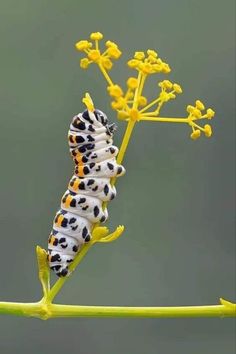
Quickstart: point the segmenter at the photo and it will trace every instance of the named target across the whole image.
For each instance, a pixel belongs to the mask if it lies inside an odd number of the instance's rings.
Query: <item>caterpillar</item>
[[[53,222],[53,226],[48,241],[48,248],[47,257],[50,268],[60,277],[64,277],[69,275],[69,265],[80,250],[83,244],[91,240],[91,233],[95,224],[99,222],[103,223],[107,220],[108,216],[107,208],[103,209],[103,202],[108,202],[115,198],[116,194],[116,189],[111,184],[111,178],[121,176],[126,172],[122,165],[117,164],[116,159],[119,149],[113,145],[113,136],[116,129],[115,123],[109,125],[107,115],[99,109],[87,109],[73,118],[69,128],[68,138],[70,153],[75,164],[75,169],[72,177],[69,182],[67,191],[63,195],[60,208],[57,212]]]

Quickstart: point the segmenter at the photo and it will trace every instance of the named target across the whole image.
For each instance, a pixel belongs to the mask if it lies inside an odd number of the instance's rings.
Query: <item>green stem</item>
[[[173,318],[196,317],[236,317],[236,305],[228,302],[225,304],[218,305],[200,306],[167,307],[124,307],[102,306],[81,306],[52,304],[46,304],[42,302],[28,303],[0,302],[0,313],[5,314],[9,314],[19,316],[34,317],[44,319],[64,317],[128,317],[159,318]]]

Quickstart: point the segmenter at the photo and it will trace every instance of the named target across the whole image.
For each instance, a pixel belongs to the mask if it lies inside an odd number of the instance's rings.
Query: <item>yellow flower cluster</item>
[[[110,87],[109,85],[107,89],[110,96],[115,99],[115,100],[111,102],[111,105],[114,110],[119,110],[124,109],[127,104],[127,100],[124,97],[123,91],[121,87],[118,85],[111,85]]]
[[[187,119],[189,124],[192,128],[193,131],[190,137],[194,140],[198,139],[201,135],[201,131],[202,132],[204,133],[206,137],[211,137],[212,133],[212,129],[210,125],[205,123],[204,127],[199,126],[196,122],[197,121],[203,119],[211,119],[214,117],[215,113],[211,108],[208,108],[205,113],[202,112],[206,109],[203,103],[199,100],[195,101],[195,106],[189,105],[187,107],[187,111],[189,114]]]
[[[121,98],[119,97],[123,96],[123,92],[120,86],[118,85],[111,85],[113,86],[109,86],[107,89],[110,95],[111,96],[115,98]]]
[[[125,119],[130,116],[131,112],[131,109],[132,105],[135,91],[138,87],[138,79],[134,77],[130,77],[127,81],[127,91],[124,96],[124,94],[122,88],[118,85],[112,85],[107,88],[109,95],[115,100],[111,102],[111,106],[114,110],[118,111],[118,118],[121,119]],[[147,103],[147,98],[141,95],[137,95],[136,102],[137,108],[145,106]],[[137,120],[140,116],[141,115],[134,113],[132,110],[132,119],[134,120],[136,116]]]
[[[168,73],[171,71],[170,67],[167,63],[163,62],[161,58],[158,58],[158,54],[156,51],[148,49],[146,53],[141,51],[137,52],[135,52],[134,57],[130,60],[127,63],[129,67],[137,70],[142,73],[146,75],[157,73]]]
[[[167,102],[171,99],[175,99],[176,98],[176,94],[180,94],[182,93],[182,89],[180,85],[172,82],[168,80],[164,80],[164,81],[158,83],[158,85],[161,89],[161,94],[160,92],[159,98],[161,102]]]
[[[148,75],[156,73],[161,73],[168,74],[171,70],[169,65],[161,59],[156,51],[148,49],[146,52],[142,51],[135,52],[133,57],[127,63],[130,68],[137,70],[137,76],[130,76],[126,82],[127,86],[126,92],[120,86],[114,83],[108,73],[113,64],[112,61],[120,58],[121,52],[116,43],[109,41],[105,42],[106,49],[102,53],[99,48],[99,41],[103,39],[103,35],[99,32],[95,32],[90,34],[90,40],[82,40],[75,44],[77,49],[86,53],[86,57],[80,60],[80,66],[86,70],[91,63],[96,63],[104,76],[108,84],[107,91],[112,99],[111,106],[117,113],[119,119],[136,122],[141,120],[148,121],[179,123],[184,123],[190,125],[192,129],[191,138],[195,140],[200,137],[203,132],[207,138],[212,135],[212,130],[210,125],[206,124],[202,127],[198,125],[200,119],[212,119],[215,113],[211,108],[205,109],[204,104],[199,100],[195,101],[195,105],[187,105],[188,116],[184,118],[176,118],[160,117],[160,112],[164,104],[175,98],[183,92],[181,86],[168,80],[164,80],[158,83],[161,90],[158,96],[149,103],[147,99],[143,94],[144,86]]]
[[[78,51],[82,51],[86,53],[86,57],[80,60],[80,65],[82,69],[87,69],[91,63],[96,63],[106,70],[110,70],[113,64],[111,59],[118,59],[122,54],[118,47],[114,42],[108,41],[106,43],[106,47],[105,52],[101,53],[98,42],[103,38],[103,34],[99,32],[95,32],[90,34],[90,40],[95,41],[94,46],[93,43],[87,40],[82,40],[76,43],[75,47]]]

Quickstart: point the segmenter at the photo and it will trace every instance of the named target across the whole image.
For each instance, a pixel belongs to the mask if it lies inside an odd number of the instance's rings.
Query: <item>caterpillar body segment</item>
[[[85,177],[83,176],[100,177],[106,177],[110,178],[122,175],[124,174],[124,169],[121,165],[117,165],[115,158],[113,158],[108,160],[95,163],[86,164],[81,166],[77,165],[75,168],[75,175]]]
[[[74,193],[70,192],[72,191],[67,190],[64,195],[62,199],[61,206],[61,208],[65,210],[81,216],[86,218],[89,221],[93,223],[102,222],[106,221],[108,216],[107,209],[103,210],[102,205],[102,200],[101,200],[96,197],[86,196]]]
[[[86,163],[90,163],[95,162],[95,163],[103,161],[117,156],[119,149],[113,146],[111,146],[107,147],[107,142],[104,148],[96,149],[92,152],[90,151],[86,153],[82,154],[77,150],[73,150],[73,152],[72,156],[74,161],[76,165],[80,165]],[[96,147],[94,148],[98,147],[98,143]]]
[[[53,225],[53,231],[60,232],[64,234],[72,237],[76,239],[80,243],[82,243],[90,241],[91,237],[90,231],[92,224],[88,219],[64,210],[65,209],[61,209],[57,212]]]
[[[73,260],[75,256],[80,250],[83,244],[90,241],[93,227],[98,222],[104,223],[108,217],[107,209],[102,207],[103,202],[107,202],[115,198],[116,194],[116,189],[111,184],[111,178],[121,176],[125,173],[124,167],[117,164],[116,157],[119,151],[117,147],[113,145],[113,135],[116,127],[113,123],[109,125],[107,117],[102,111],[95,109],[93,112],[86,110],[73,118],[68,133],[68,141],[72,158],[75,164],[74,174],[69,182],[68,187],[61,200],[61,206],[56,215],[53,223],[53,227],[48,242],[48,260],[50,268],[59,276],[62,277],[69,275],[68,266]]]
[[[105,141],[101,141],[90,143],[85,144],[81,145],[76,148],[71,148],[70,151],[72,156],[75,157],[75,155],[79,153],[80,154],[90,153],[91,152],[96,151],[99,149],[105,148],[109,146],[112,146],[113,141],[111,138]]]
[[[116,195],[116,190],[115,186],[111,186],[110,183],[110,178],[101,178],[97,179],[97,178],[86,177],[82,178],[82,179],[75,175],[71,178],[71,179],[69,183],[68,188],[71,192],[78,193],[82,195],[89,195],[93,194],[93,196],[98,198],[103,201],[109,201],[113,199]]]

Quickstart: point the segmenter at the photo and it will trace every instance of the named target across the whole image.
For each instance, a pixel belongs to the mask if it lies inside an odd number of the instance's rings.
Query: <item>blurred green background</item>
[[[75,51],[74,44],[78,39],[87,39],[90,32],[102,31],[106,38],[118,43],[124,54],[114,66],[112,73],[115,82],[122,84],[132,73],[125,64],[135,50],[156,49],[162,58],[170,64],[172,71],[168,78],[181,84],[185,92],[176,100],[169,103],[163,111],[164,116],[185,116],[185,106],[199,99],[217,112],[213,122],[214,136],[210,139],[202,138],[195,142],[189,138],[190,130],[188,126],[151,123],[141,123],[137,125],[124,162],[128,174],[118,182],[118,197],[109,207],[111,229],[120,224],[126,225],[125,235],[115,243],[94,247],[58,296],[57,301],[70,304],[149,306],[201,305],[218,303],[220,296],[235,301],[235,27],[235,6],[233,0],[222,1],[206,0],[86,1],[2,0],[0,4],[1,82],[0,130],[1,178],[0,191],[1,207],[0,301],[37,301],[42,293],[38,280],[34,248],[38,244],[45,247],[53,218],[73,169],[67,146],[67,131],[72,116],[82,110],[81,99],[87,89],[92,95],[97,107],[107,112],[111,121],[116,121],[106,90],[106,84],[95,66],[84,72],[79,67],[80,54]],[[235,352],[235,319],[58,319],[45,322],[35,319],[0,316],[0,354],[25,353],[40,353],[155,354],[230,354]],[[151,98],[157,93],[156,77],[146,85],[146,95]],[[118,122],[119,129],[114,142],[119,146],[124,130],[124,123]]]

